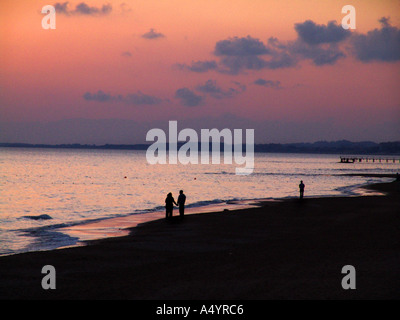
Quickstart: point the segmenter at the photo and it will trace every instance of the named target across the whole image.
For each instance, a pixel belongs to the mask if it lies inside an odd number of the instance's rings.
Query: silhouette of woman
[[[166,219],[172,218],[173,212],[173,207],[174,203],[176,206],[177,204],[174,199],[172,195],[172,193],[168,193],[168,194],[165,200],[166,206],[165,204],[166,210]]]

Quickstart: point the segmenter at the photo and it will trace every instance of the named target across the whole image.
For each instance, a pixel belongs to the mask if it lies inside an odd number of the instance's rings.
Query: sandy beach
[[[143,224],[131,229],[127,236],[95,241],[86,246],[0,257],[0,299],[124,299],[147,300],[215,300],[314,299],[400,299],[400,293],[400,182],[371,185],[367,188],[387,193],[383,196],[307,198],[301,202],[296,199],[281,201],[267,201],[257,208],[191,215],[186,216],[182,221],[176,218],[172,221],[158,220]],[[41,281],[44,276],[41,272],[43,265],[53,265],[56,270],[56,290],[42,290]],[[344,265],[353,265],[356,271],[356,290],[344,290],[340,284],[344,275],[341,271]]]

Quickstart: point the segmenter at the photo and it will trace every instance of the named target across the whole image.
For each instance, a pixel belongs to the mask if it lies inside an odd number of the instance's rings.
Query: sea
[[[128,150],[10,148],[0,148],[0,256],[33,251],[38,251],[85,245],[86,241],[128,234],[126,228],[152,220],[164,218],[164,200],[170,191],[176,199],[182,189],[187,197],[186,207],[189,214],[226,209],[232,210],[254,205],[260,199],[274,201],[298,197],[300,179],[305,183],[305,197],[354,196],[371,194],[359,187],[372,183],[393,181],[389,178],[351,176],[346,174],[393,174],[400,171],[399,161],[340,163],[340,155],[322,154],[254,153],[255,168],[253,173],[248,175],[235,175],[236,164],[172,164],[148,164],[145,151]]]

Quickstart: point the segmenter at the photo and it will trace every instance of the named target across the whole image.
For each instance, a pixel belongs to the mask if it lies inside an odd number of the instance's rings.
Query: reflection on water
[[[62,242],[68,245],[73,244],[80,237],[78,229],[108,235],[119,228],[90,231],[88,226],[79,226],[83,222],[91,221],[95,222],[107,218],[122,217],[114,223],[121,223],[120,229],[132,222],[146,220],[152,215],[158,218],[163,217],[164,200],[167,193],[171,191],[176,198],[181,188],[187,196],[188,209],[198,211],[200,207],[211,205],[223,206],[227,200],[297,197],[299,180],[303,180],[306,185],[305,196],[341,195],[356,187],[368,182],[383,181],[379,178],[351,177],[339,175],[345,173],[396,173],[399,169],[399,164],[387,163],[356,163],[352,164],[340,163],[338,155],[282,154],[255,154],[255,169],[253,174],[246,176],[235,175],[235,165],[180,165],[151,165],[146,162],[145,151],[105,150],[36,149],[0,148],[0,186],[1,190],[0,207],[0,254],[25,250],[28,245],[35,250],[48,246],[52,248]],[[69,227],[68,237],[58,235],[56,230],[61,227]]]
[[[90,223],[81,224],[63,228],[60,229],[61,232],[73,237],[78,237],[80,241],[84,241],[100,239],[104,238],[117,237],[128,235],[131,231],[127,229],[136,226],[142,223],[159,219],[163,219],[165,216],[165,211],[155,211],[144,214],[137,214],[114,218],[106,219]],[[185,210],[185,215],[197,214],[201,213],[229,211],[253,207],[255,207],[259,204],[253,200],[249,201],[230,201],[211,205],[196,207],[190,207]],[[174,215],[178,215],[178,207],[174,211]]]

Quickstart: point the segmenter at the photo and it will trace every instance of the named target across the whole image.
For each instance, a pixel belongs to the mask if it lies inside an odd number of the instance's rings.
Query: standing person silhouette
[[[174,204],[177,205],[172,195],[172,193],[168,193],[168,194],[165,200],[166,206],[165,204],[166,210],[166,219],[168,219],[172,218],[173,214],[173,206]]]
[[[303,199],[304,191],[305,186],[302,180],[301,180],[299,185],[300,195],[300,200],[301,200]]]
[[[186,197],[182,190],[179,191],[180,195],[178,197],[177,203],[179,207],[179,210],[180,218],[183,218],[184,216],[184,212]]]

